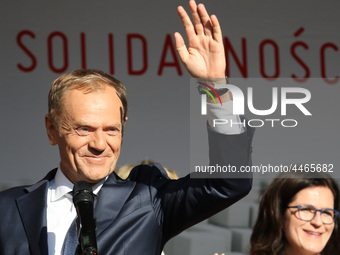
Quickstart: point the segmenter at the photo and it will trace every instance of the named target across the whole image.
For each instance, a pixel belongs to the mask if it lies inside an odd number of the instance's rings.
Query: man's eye
[[[114,136],[119,134],[120,133],[120,129],[118,128],[110,128],[107,132],[109,135]]]
[[[81,127],[76,129],[75,130],[75,131],[77,134],[81,136],[85,136],[89,134],[89,129],[86,127]]]

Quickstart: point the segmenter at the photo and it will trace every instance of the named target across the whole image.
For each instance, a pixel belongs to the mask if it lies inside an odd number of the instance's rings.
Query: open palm
[[[225,70],[226,66],[223,42],[221,29],[217,18],[215,15],[209,16],[203,4],[196,5],[196,1],[192,0],[189,3],[194,25],[183,7],[179,6],[178,11],[185,29],[188,40],[188,49],[183,38],[177,31],[175,34],[176,48],[181,60],[188,71],[193,77],[202,78],[223,78],[225,75]]]

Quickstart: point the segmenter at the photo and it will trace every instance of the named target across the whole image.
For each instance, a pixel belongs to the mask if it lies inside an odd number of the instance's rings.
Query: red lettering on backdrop
[[[28,30],[23,30],[17,35],[16,40],[16,41],[18,45],[27,55],[31,60],[31,65],[26,67],[21,64],[22,63],[17,64],[17,66],[21,71],[26,72],[30,72],[34,70],[37,65],[37,60],[36,58],[30,50],[23,44],[22,40],[23,36],[27,35],[31,37],[31,38],[35,38],[35,34],[32,32]]]
[[[114,47],[113,34],[111,33],[110,32],[108,36],[109,56],[109,71],[111,75],[113,75],[115,71],[114,66]]]
[[[248,76],[247,53],[246,40],[245,38],[242,38],[241,43],[242,41],[242,64],[241,62],[232,46],[230,41],[228,37],[224,37],[225,51],[227,67],[227,75],[230,76],[231,76],[230,72],[230,68],[229,53],[230,52],[238,67],[243,77],[243,78],[247,78]]]
[[[61,73],[66,71],[68,67],[68,43],[67,38],[63,33],[59,32],[54,32],[50,34],[48,38],[48,63],[51,70],[57,73]],[[53,63],[53,40],[55,37],[59,37],[62,39],[63,45],[63,57],[64,63],[62,67],[58,68],[55,67]]]
[[[128,62],[128,73],[131,75],[141,75],[146,72],[148,66],[147,53],[147,43],[145,37],[139,34],[128,34],[127,37],[127,44],[128,50],[127,48]],[[136,40],[136,39],[140,40],[142,44],[143,62],[142,68],[141,68],[138,70],[134,70],[133,67],[133,63],[132,44],[132,40]]]
[[[293,43],[290,49],[291,54],[294,59],[298,62],[305,71],[305,73],[304,77],[300,78],[298,77],[294,74],[291,75],[292,78],[297,81],[302,82],[306,80],[310,77],[310,70],[309,68],[301,59],[296,53],[296,49],[299,45],[300,46],[307,50],[309,48],[307,44],[303,42],[300,41]]]
[[[80,35],[81,45],[81,65],[82,69],[86,69],[87,68],[86,53],[86,42],[85,33],[82,32]]]
[[[61,73],[67,71],[69,64],[69,60],[68,39],[64,33],[58,31],[50,33],[47,39],[47,46],[48,66],[50,70],[56,73]],[[128,74],[133,75],[141,75],[147,72],[148,66],[147,40],[143,35],[137,34],[127,34],[127,50]],[[270,79],[278,78],[280,74],[280,55],[278,43],[270,39],[264,39],[259,46],[259,55],[260,73],[263,78]],[[38,62],[38,58],[30,48],[28,42],[32,43],[41,44],[41,42],[36,41],[36,34],[29,30],[21,30],[16,37],[16,43],[30,61],[26,65],[18,61],[17,68],[21,71],[26,72],[30,72],[36,69]],[[240,50],[240,54],[237,54],[228,37],[224,37],[225,51],[225,55],[227,63],[227,68],[226,73],[230,76],[231,57],[232,57],[243,78],[248,78],[247,42],[245,37],[241,39]],[[177,71],[178,75],[182,75],[181,67],[171,35],[167,34],[164,43],[157,73],[158,75],[162,75],[165,67],[175,67]],[[327,76],[327,61],[332,64],[328,57],[339,51],[338,45],[330,42],[325,42],[320,48],[319,55],[320,73],[325,82],[329,84],[334,84],[340,81],[338,74],[331,77]],[[305,72],[299,77],[292,72],[291,77],[298,82],[303,82],[311,77],[311,71],[305,60],[301,57],[300,50],[305,51],[309,50],[309,46],[304,42],[300,40],[292,43],[290,49],[291,58],[298,63]],[[108,72],[113,75],[115,73],[114,50],[114,37],[112,33],[108,33],[108,38]],[[86,34],[81,31],[79,44],[80,50],[80,68],[87,68],[87,51]],[[266,58],[267,54],[273,57],[274,67],[273,73],[269,75],[265,64],[269,57]],[[137,47],[133,47],[133,43],[140,43],[142,52],[136,55],[133,51]],[[304,31],[303,27],[294,32],[294,37],[299,37]],[[139,68],[132,65],[139,60],[142,66]],[[57,61],[61,62],[60,67],[56,67]],[[273,54],[269,54],[268,48],[273,50]],[[61,55],[56,53],[61,51]],[[169,51],[170,56],[167,56]]]
[[[174,44],[173,44],[171,35],[169,34],[167,34],[165,42],[163,49],[161,58],[158,71],[158,75],[162,75],[164,66],[165,67],[176,67],[177,72],[180,76],[182,75],[182,71],[180,65],[180,63],[177,57],[177,55]],[[168,50],[169,49],[172,56],[173,62],[166,62],[166,58]]]
[[[330,79],[327,77],[326,70],[325,52],[326,48],[331,48],[336,51],[338,51],[338,47],[335,44],[331,43],[325,43],[320,49],[320,58],[321,72],[321,76],[326,82],[330,84],[334,84],[338,82],[339,78],[339,76],[337,76],[333,79]]]
[[[263,41],[262,41],[259,47],[260,68],[260,72],[263,78],[272,79],[278,78],[280,74],[279,55],[279,49],[278,45],[272,40],[268,39]],[[265,73],[265,58],[264,49],[266,44],[272,45],[274,50],[275,70],[274,74],[272,75],[271,76]]]
[[[293,43],[290,49],[290,52],[292,56],[301,66],[305,71],[305,73],[304,77],[298,77],[294,74],[291,75],[291,76],[295,81],[299,82],[303,82],[307,80],[310,76],[310,70],[306,63],[302,61],[302,59],[298,56],[296,52],[296,48],[300,46],[306,50],[310,49],[309,48],[308,45],[304,42],[300,41],[296,41],[298,42]],[[302,27],[301,27],[294,33],[294,37],[298,37],[299,36],[304,32],[304,28]]]

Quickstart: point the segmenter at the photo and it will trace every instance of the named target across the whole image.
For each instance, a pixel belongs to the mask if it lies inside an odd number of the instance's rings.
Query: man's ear
[[[47,113],[45,116],[45,125],[49,141],[52,146],[57,145],[58,130],[57,129],[54,124],[53,120],[51,118]]]

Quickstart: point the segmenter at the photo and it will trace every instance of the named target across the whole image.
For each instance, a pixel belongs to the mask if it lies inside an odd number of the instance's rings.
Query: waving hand
[[[180,33],[176,32],[175,35],[176,48],[181,60],[188,71],[193,77],[200,78],[221,78],[225,77],[225,71],[226,65],[222,34],[220,25],[216,16],[214,15],[209,16],[203,4],[197,5],[194,0],[190,0],[189,5],[193,20],[193,23],[187,13],[182,6],[179,6],[177,10],[184,26],[188,41],[188,47],[186,46],[183,38]]]

